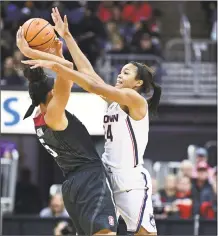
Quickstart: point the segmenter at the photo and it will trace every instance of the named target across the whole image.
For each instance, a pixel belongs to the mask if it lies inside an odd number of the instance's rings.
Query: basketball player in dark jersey
[[[34,121],[37,137],[40,142],[53,157],[61,169],[66,179],[62,187],[62,191],[64,203],[67,210],[79,235],[106,234],[116,234],[117,226],[116,215],[112,195],[105,173],[104,167],[85,126],[72,114],[65,110],[71,91],[73,83],[69,80],[61,79],[58,75],[56,80],[47,76],[41,68],[31,69],[28,67],[24,69],[24,76],[29,80],[29,93],[32,100],[32,104],[26,113],[24,119],[30,116],[33,112],[35,108],[39,106]],[[46,59],[48,55],[63,65],[72,68],[72,64],[62,58],[62,46],[61,42],[57,40],[55,48],[57,56],[52,55],[29,48],[28,44],[24,39],[22,28],[17,32],[17,46],[26,57]]]

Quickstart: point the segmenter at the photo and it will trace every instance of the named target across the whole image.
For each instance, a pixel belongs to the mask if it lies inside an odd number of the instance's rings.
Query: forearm
[[[61,78],[70,80],[74,82],[84,89],[85,90],[89,92],[92,92],[92,89],[94,82],[90,77],[90,76],[87,75],[74,70],[70,69],[69,68],[57,63],[54,63],[51,69],[55,72],[56,72],[58,76],[62,77]]]
[[[83,53],[77,44],[75,40],[71,34],[69,33],[65,35],[64,38],[65,41],[69,51],[73,59],[78,70],[78,71],[82,71],[83,69],[87,69],[89,71],[94,72],[94,70],[91,64],[87,58]]]
[[[29,48],[27,50],[26,48],[24,55],[30,58],[34,59],[47,60],[55,62],[67,67],[72,68],[73,68],[73,63],[69,61],[64,59],[63,57],[55,56],[55,55],[44,52],[37,50]]]

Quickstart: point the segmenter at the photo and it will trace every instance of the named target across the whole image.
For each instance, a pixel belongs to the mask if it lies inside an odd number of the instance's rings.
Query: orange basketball
[[[28,43],[31,48],[43,51],[45,51],[49,49],[54,41],[56,36],[53,28],[49,22],[41,18],[32,18],[25,22],[22,27],[24,31],[24,36]]]

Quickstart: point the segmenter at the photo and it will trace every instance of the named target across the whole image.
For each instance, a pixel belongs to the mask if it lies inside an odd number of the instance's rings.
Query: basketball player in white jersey
[[[51,61],[34,60],[23,62],[32,66],[34,68],[39,67],[43,67],[51,69],[63,77],[72,80],[86,90],[92,93],[98,94],[111,103],[104,118],[105,138],[106,138],[105,149],[102,159],[109,175],[115,200],[116,205],[120,214],[124,218],[129,234],[150,235],[157,235],[151,198],[152,191],[151,178],[147,170],[143,169],[143,156],[148,141],[149,123],[149,113],[155,113],[160,100],[161,88],[153,82],[153,72],[148,66],[135,62],[130,62],[123,67],[117,79],[117,83],[115,87],[106,84],[96,73],[88,60],[79,48],[68,30],[67,19],[65,15],[63,22],[57,9],[53,9],[52,17],[54,21],[56,30],[65,41],[76,65],[79,72],[73,71],[58,63]],[[140,93],[149,94],[153,89],[153,94],[148,101]]]

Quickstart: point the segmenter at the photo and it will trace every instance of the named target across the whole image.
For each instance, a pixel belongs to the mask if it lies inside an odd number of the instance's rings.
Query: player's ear
[[[143,80],[137,80],[136,82],[136,86],[139,87],[143,85]]]

